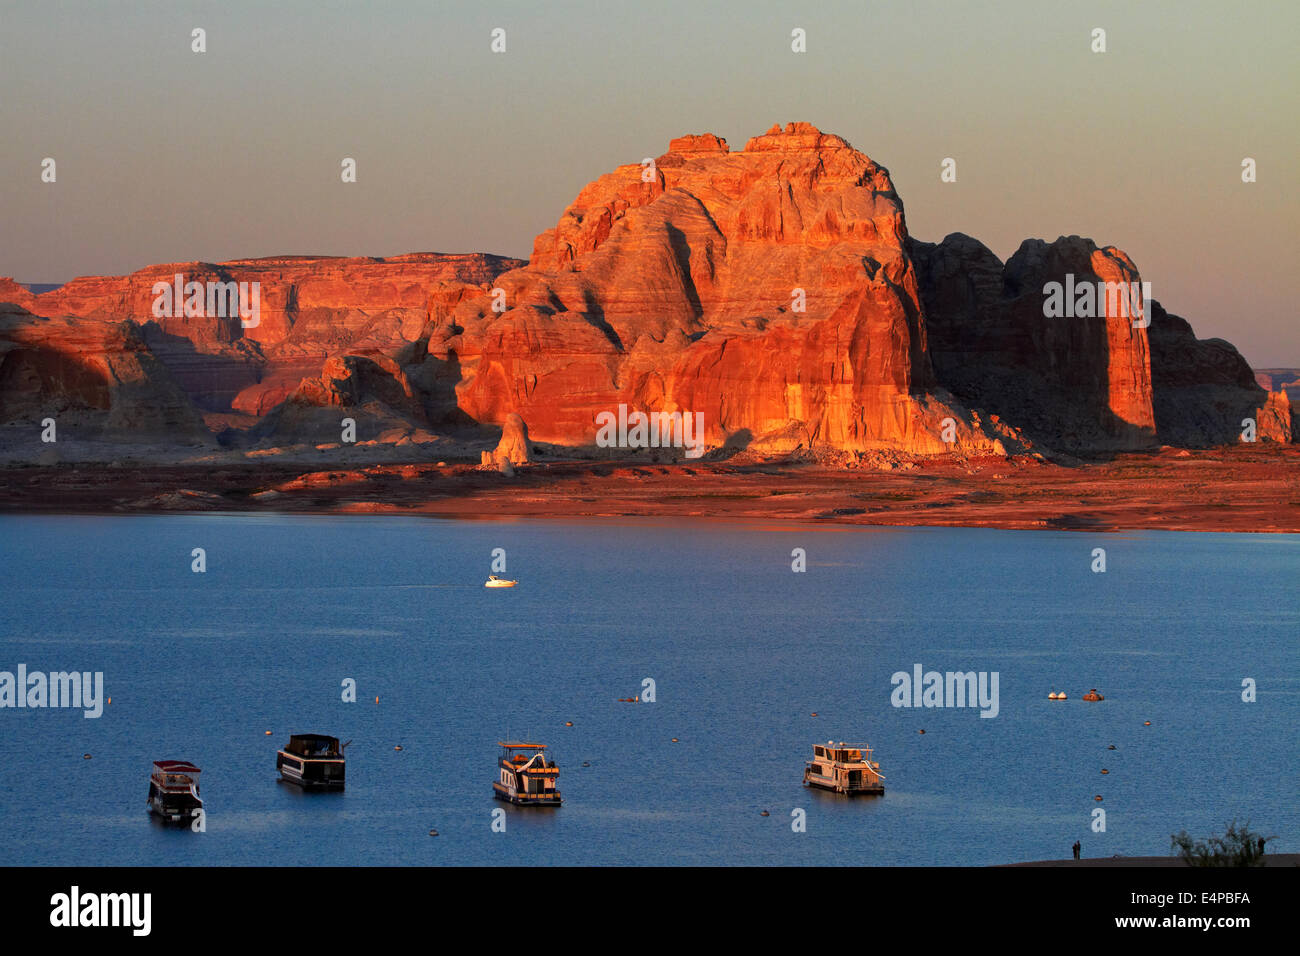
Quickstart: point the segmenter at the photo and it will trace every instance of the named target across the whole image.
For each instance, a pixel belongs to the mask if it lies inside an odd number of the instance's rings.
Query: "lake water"
[[[456,522],[406,518],[192,515],[147,517],[0,517],[0,671],[102,671],[110,703],[98,720],[69,709],[0,709],[0,864],[986,864],[1067,856],[1077,838],[1085,856],[1168,853],[1172,831],[1209,835],[1235,816],[1276,839],[1271,851],[1300,851],[1296,779],[1300,763],[1300,536],[1178,533],[1099,534],[958,529],[859,529],[701,522]],[[511,808],[490,798],[500,738],[544,741],[561,764],[562,809]],[[814,742],[868,741],[886,777],[886,795],[853,800],[804,789],[800,779]],[[892,707],[893,673],[928,670],[999,673],[999,710]],[[349,738],[346,792],[308,795],[276,780],[276,752],[294,731]],[[201,766],[207,832],[165,829],[144,809],[151,760],[185,758]],[[488,591],[482,585],[498,546],[519,588]],[[618,703],[641,692],[644,677],[655,680],[655,703]],[[807,573],[791,572],[792,548],[807,549]],[[1093,548],[1106,548],[1107,573],[1092,573]],[[206,549],[207,573],[192,572],[192,548]],[[342,701],[344,678],[356,680],[358,702]],[[1243,679],[1257,681],[1258,700],[1242,702]],[[1105,808],[1105,833],[1091,830],[1094,808]],[[505,833],[492,832],[493,810],[505,809]],[[803,809],[806,832],[793,832],[793,809]],[[1094,685],[1105,702],[1079,700]]]

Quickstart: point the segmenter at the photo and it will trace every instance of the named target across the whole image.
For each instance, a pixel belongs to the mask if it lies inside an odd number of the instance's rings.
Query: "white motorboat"
[[[495,574],[491,574],[483,586],[490,588],[508,588],[517,586],[517,581],[497,577]]]

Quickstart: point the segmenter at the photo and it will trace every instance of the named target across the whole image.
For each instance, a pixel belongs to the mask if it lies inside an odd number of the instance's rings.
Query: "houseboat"
[[[196,811],[202,810],[203,804],[199,794],[198,778],[201,771],[198,767],[186,761],[176,760],[162,760],[153,762],[147,805],[150,812],[170,823],[189,823],[194,819]]]
[[[525,742],[498,742],[501,749],[498,771],[498,778],[493,784],[494,798],[519,805],[542,806],[561,806],[561,794],[556,785],[559,769],[553,759],[547,759],[545,745]]]
[[[517,581],[515,580],[500,578],[494,574],[490,574],[484,586],[488,588],[511,588],[517,586]]]
[[[285,748],[277,752],[277,768],[283,780],[308,789],[342,790],[345,784],[345,766],[344,751],[351,741],[340,746],[337,738],[319,734],[293,734]]]
[[[879,763],[870,759],[872,751],[868,746],[859,744],[835,743],[829,741],[824,745],[814,745],[814,759],[806,762],[804,785],[849,795],[884,794],[883,776],[879,771]]]

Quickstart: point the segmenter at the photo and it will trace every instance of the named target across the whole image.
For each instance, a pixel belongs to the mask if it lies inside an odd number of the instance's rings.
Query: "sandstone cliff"
[[[1108,452],[1164,443],[1202,445],[1236,441],[1242,417],[1255,417],[1263,440],[1291,440],[1291,412],[1284,395],[1261,388],[1227,342],[1197,340],[1186,322],[1152,304],[1149,328],[1105,302],[1092,314],[1047,317],[1043,297],[1050,282],[1141,283],[1137,268],[1121,250],[1075,236],[1027,242],[1004,264],[978,241],[957,233],[934,245],[909,238],[902,203],[886,170],[839,137],[793,122],[753,138],[738,152],[712,133],[680,137],[652,163],[624,165],[586,185],[552,228],[536,237],[529,262],[486,255],[417,254],[384,258],[289,257],[154,266],[123,277],[84,277],[40,296],[0,279],[0,421],[26,421],[47,408],[78,408],[103,433],[187,441],[205,436],[198,414],[241,416],[254,424],[242,440],[276,445],[338,443],[342,417],[355,419],[360,438],[501,427],[518,419],[536,441],[572,447],[594,444],[598,415],[618,409],[697,415],[706,447],[781,452],[1000,453],[1030,449]],[[258,316],[155,313],[155,286],[177,276],[202,283],[259,283]]]

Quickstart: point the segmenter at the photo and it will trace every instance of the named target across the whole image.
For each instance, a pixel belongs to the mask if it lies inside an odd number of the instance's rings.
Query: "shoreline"
[[[980,527],[1010,530],[1063,530],[1105,532],[1168,530],[1237,533],[1300,533],[1300,446],[1264,445],[1189,451],[1171,450],[1117,455],[1108,461],[1064,464],[1027,459],[920,459],[886,469],[836,468],[805,462],[739,460],[656,463],[640,460],[539,460],[508,477],[470,462],[323,461],[13,465],[0,469],[0,514],[58,514],[248,513],[336,515],[380,514],[483,520],[554,518],[585,519],[715,519],[837,527]]]
[[[1029,861],[997,865],[1009,868],[1034,867],[1080,867],[1093,868],[1116,867],[1154,868],[1175,868],[1200,871],[1235,872],[1248,868],[1217,867],[1196,867],[1186,863],[1179,856],[1127,856],[1117,855],[1112,857],[1085,858],[1078,860],[1068,859]],[[1265,854],[1261,866],[1266,867],[1291,867],[1300,866],[1300,853]]]

